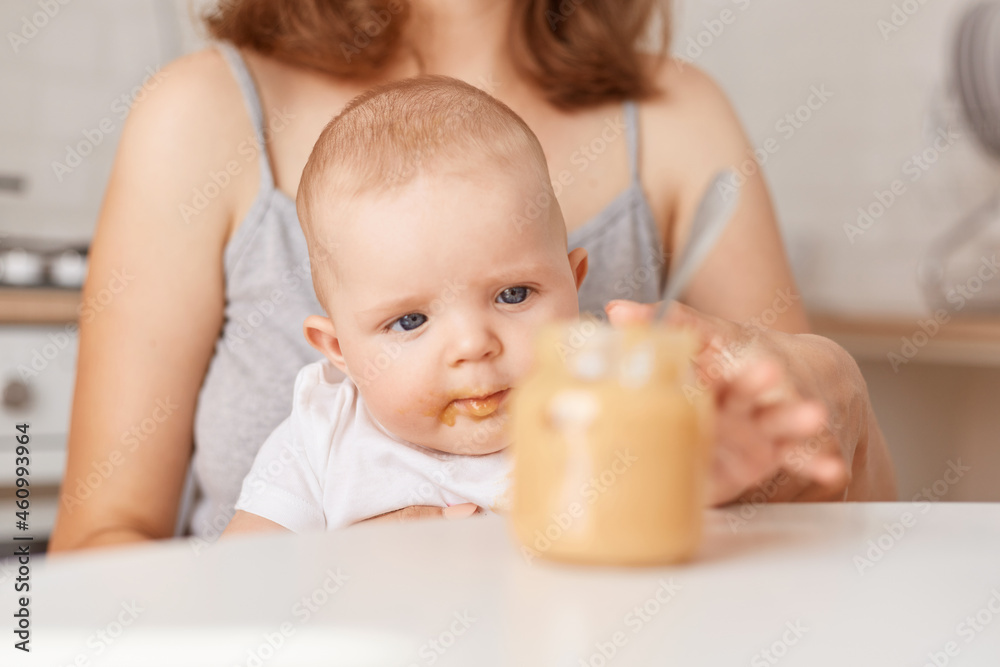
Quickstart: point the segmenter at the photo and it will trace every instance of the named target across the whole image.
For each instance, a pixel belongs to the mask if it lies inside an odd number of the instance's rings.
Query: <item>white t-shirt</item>
[[[292,412],[270,435],[260,449],[244,482],[235,508],[266,518],[296,532],[344,527],[358,521],[412,505],[446,506],[468,502],[475,503],[486,511],[506,511],[511,459],[504,450],[493,454],[474,456],[444,453],[405,441],[388,432],[370,413],[354,382],[349,378],[341,381],[336,369],[325,358],[300,368],[295,380]]]

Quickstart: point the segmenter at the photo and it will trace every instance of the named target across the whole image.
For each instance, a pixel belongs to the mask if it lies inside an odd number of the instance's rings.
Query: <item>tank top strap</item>
[[[638,110],[637,105],[634,100],[626,100],[623,104],[623,109],[630,166],[630,174],[631,180],[634,184],[639,181],[639,141]]]
[[[262,104],[256,85],[248,67],[239,50],[232,44],[228,42],[220,42],[215,45],[226,60],[241,91],[247,111],[254,129],[258,152],[258,160],[260,165],[261,189],[274,190],[274,180],[266,141],[265,122]]]

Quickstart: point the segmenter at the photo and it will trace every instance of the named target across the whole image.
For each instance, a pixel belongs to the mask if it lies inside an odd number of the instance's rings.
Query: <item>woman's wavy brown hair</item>
[[[669,48],[670,19],[669,0],[513,0],[513,18],[509,44],[516,65],[553,105],[563,109],[574,109],[628,99],[642,99],[655,94],[654,67],[665,58]],[[300,66],[340,77],[364,79],[374,75],[401,54],[403,29],[410,12],[408,0],[223,0],[203,17],[212,37]],[[645,57],[639,47],[653,24],[659,27],[657,59]]]

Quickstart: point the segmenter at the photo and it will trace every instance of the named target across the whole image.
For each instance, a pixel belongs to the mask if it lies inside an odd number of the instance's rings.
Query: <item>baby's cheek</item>
[[[414,390],[406,393],[397,390],[386,396],[383,405],[386,416],[382,423],[397,435],[407,440],[421,444],[430,437],[443,425],[440,420],[441,408],[426,391]]]
[[[511,384],[515,385],[525,378],[531,370],[533,361],[534,335],[524,335],[515,341],[513,345],[508,345],[505,351],[507,358],[506,363]]]
[[[387,427],[389,421],[397,421],[405,406],[405,396],[396,388],[391,380],[380,379],[372,382],[363,387],[359,383],[369,410]]]

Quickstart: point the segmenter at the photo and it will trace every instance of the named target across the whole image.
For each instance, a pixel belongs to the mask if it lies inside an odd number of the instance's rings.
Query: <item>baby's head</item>
[[[508,390],[529,372],[534,334],[544,323],[578,316],[578,290],[587,270],[586,250],[567,251],[566,226],[553,192],[542,147],[527,125],[510,108],[472,86],[448,77],[426,76],[383,85],[357,97],[323,130],[303,172],[296,205],[308,246],[315,293],[329,317],[309,316],[304,325],[307,340],[357,384],[375,420],[395,436],[432,449],[463,454],[487,454],[507,445],[504,428]]]

